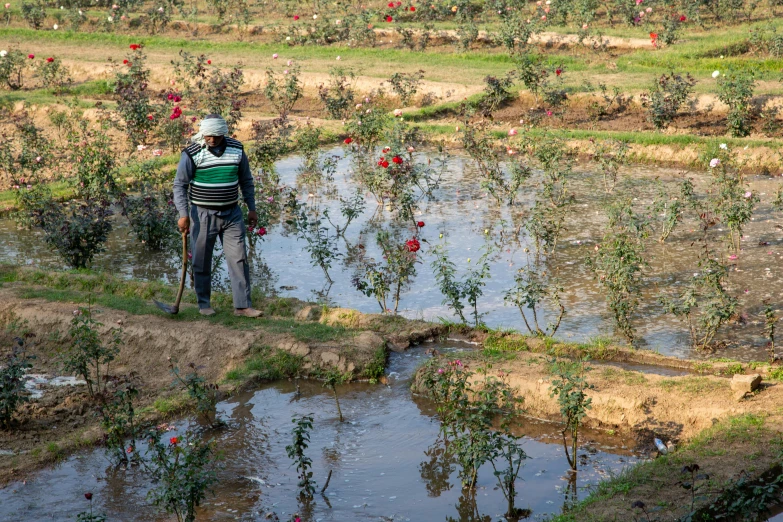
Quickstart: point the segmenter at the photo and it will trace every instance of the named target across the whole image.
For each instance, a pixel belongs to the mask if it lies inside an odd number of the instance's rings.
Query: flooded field
[[[444,241],[459,273],[469,267],[468,259],[476,260],[486,244],[492,245],[491,276],[477,305],[487,326],[526,331],[517,308],[504,303],[504,292],[513,285],[515,271],[533,261],[533,246],[521,226],[535,199],[535,190],[523,189],[515,206],[498,205],[480,187],[480,178],[468,159],[454,155],[432,198],[420,200],[416,217],[427,225],[421,231],[422,246],[412,285],[402,293],[399,312],[405,316],[433,320],[453,317],[434,281],[431,247]],[[344,238],[339,238],[339,256],[329,271],[333,283],[328,283],[322,270],[312,264],[303,242],[288,232],[285,223],[273,223],[264,239],[252,241],[253,283],[269,292],[371,312],[380,312],[377,302],[354,289],[356,247],[360,248],[368,258],[380,259],[374,236],[381,226],[406,228],[393,219],[367,194],[365,211],[348,227]],[[771,204],[780,181],[764,176],[749,177],[749,189],[762,200],[745,229],[740,254],[731,259],[726,245],[715,245],[729,261],[728,292],[739,299],[740,316],[722,328],[717,338],[725,343],[711,356],[748,360],[766,360],[762,302],[766,299],[776,302],[783,294],[783,279],[780,269],[783,235],[777,223],[780,219]],[[568,188],[577,197],[558,247],[557,257],[545,261],[548,272],[556,276],[563,288],[562,301],[567,311],[557,336],[567,340],[585,340],[597,336],[616,336],[614,321],[606,305],[605,293],[584,261],[602,238],[606,217],[602,177],[585,167],[577,168]],[[683,357],[707,357],[691,350],[686,322],[664,312],[658,298],[681,288],[698,269],[698,222],[685,218],[665,243],[658,242],[655,230],[647,244],[640,313],[636,321],[639,347]],[[106,250],[95,258],[94,268],[141,279],[173,281],[177,276],[178,257],[149,252],[131,235],[125,219],[118,216]],[[333,182],[322,182],[318,186],[304,185],[297,175],[302,159],[293,157],[278,162],[277,168],[282,184],[298,188],[299,198],[315,209],[339,216],[339,196],[349,197],[359,185],[350,177],[350,166],[341,148],[324,152],[340,156]],[[681,171],[635,166],[624,170],[613,194],[632,197],[635,210],[655,217],[650,207],[661,186],[675,193],[684,175]],[[17,230],[13,220],[0,220],[0,261],[57,268],[63,265],[46,245],[38,231]],[[698,194],[706,193],[710,182],[709,173],[689,173]]]
[[[416,368],[428,358],[421,347],[404,354],[392,354],[387,372],[388,384],[352,384],[337,388],[345,422],[338,422],[332,394],[316,382],[301,382],[299,396],[293,382],[278,382],[236,396],[218,405],[219,414],[229,426],[205,433],[215,437],[223,455],[218,486],[199,513],[198,520],[266,520],[265,515],[274,511],[283,521],[303,507],[297,504],[296,472],[284,451],[291,438],[291,415],[314,413],[314,427],[308,453],[313,461],[314,477],[321,488],[330,469],[333,475],[324,495],[315,495],[309,519],[316,521],[407,521],[442,520],[466,522],[502,519],[506,504],[488,465],[481,469],[475,502],[462,494],[457,467],[439,439],[439,425],[433,403],[410,394],[410,379]],[[93,492],[96,510],[107,512],[108,520],[139,521],[168,520],[147,503],[148,476],[137,468],[113,470],[100,448],[70,457],[53,469],[45,470],[25,483],[13,483],[0,491],[0,519],[4,521],[71,520],[85,508],[84,492]],[[571,474],[561,444],[559,425],[521,418],[515,431],[525,437],[524,449],[528,457],[520,473],[518,507],[532,510],[531,520],[539,520],[586,496],[590,486],[640,460],[630,441],[587,430],[581,432],[580,473]],[[471,349],[455,343],[432,345],[444,353]],[[179,434],[194,421],[182,420],[172,434]]]

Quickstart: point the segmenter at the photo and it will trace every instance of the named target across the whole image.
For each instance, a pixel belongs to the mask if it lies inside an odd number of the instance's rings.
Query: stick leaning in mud
[[[154,300],[155,304],[162,310],[167,313],[175,316],[179,312],[179,307],[183,293],[186,278],[188,259],[188,231],[182,233],[182,244],[183,248],[182,257],[182,268],[180,282],[178,291],[175,303],[172,305],[168,305],[164,303]]]

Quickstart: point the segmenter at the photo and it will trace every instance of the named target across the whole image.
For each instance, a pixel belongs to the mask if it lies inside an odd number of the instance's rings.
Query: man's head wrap
[[[209,114],[200,123],[199,132],[193,136],[193,142],[202,144],[202,147],[206,145],[204,138],[206,136],[227,136],[229,132],[227,124],[224,118],[216,114]]]

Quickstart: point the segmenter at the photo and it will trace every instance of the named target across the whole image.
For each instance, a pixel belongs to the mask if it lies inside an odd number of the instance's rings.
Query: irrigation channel
[[[330,469],[334,473],[324,496],[315,495],[311,521],[348,521],[500,520],[506,506],[488,465],[480,471],[475,506],[463,497],[455,466],[445,455],[440,438],[434,403],[412,394],[409,387],[413,373],[428,357],[426,347],[451,352],[474,349],[461,342],[428,343],[403,354],[391,353],[385,384],[351,384],[337,388],[345,421],[339,423],[332,393],[316,382],[300,382],[300,397],[293,382],[275,382],[218,404],[219,415],[229,425],[212,433],[224,455],[219,484],[199,514],[198,520],[262,520],[272,510],[284,521],[297,509],[297,477],[284,448],[290,443],[291,415],[313,413],[315,418],[309,454],[320,490]],[[113,470],[100,448],[71,457],[55,468],[43,471],[25,484],[15,482],[0,491],[0,518],[4,521],[72,520],[84,507],[84,491],[92,491],[97,509],[107,512],[108,520],[137,521],[166,520],[144,501],[150,485],[145,474],[136,468]],[[533,510],[532,519],[559,512],[564,506],[587,495],[589,486],[640,461],[629,440],[585,429],[579,454],[581,468],[576,476],[571,473],[562,449],[559,425],[521,418],[516,433],[526,435],[524,449],[528,457],[520,474],[518,507]],[[173,434],[181,433],[192,420],[182,419]],[[491,518],[475,518],[477,513]]]
[[[516,271],[534,259],[533,246],[521,226],[534,201],[537,188],[523,188],[516,206],[499,205],[481,189],[481,180],[470,159],[458,155],[452,156],[433,198],[419,201],[416,219],[426,222],[421,234],[423,241],[412,286],[403,293],[399,312],[408,317],[430,319],[453,318],[434,280],[430,247],[444,241],[459,273],[476,262],[486,244],[492,244],[491,276],[477,305],[486,325],[526,331],[517,308],[504,303],[504,292],[513,286]],[[603,204],[618,195],[633,197],[634,209],[656,219],[650,207],[661,186],[672,194],[678,193],[678,184],[686,175],[693,180],[697,194],[706,194],[712,183],[710,174],[640,166],[627,167],[622,173],[612,196],[604,193],[602,177],[594,172],[590,163],[579,163],[568,187],[576,199],[554,259],[545,261],[547,270],[556,276],[564,290],[561,298],[567,312],[557,336],[563,339],[579,341],[600,335],[615,336],[614,321],[605,303],[606,294],[584,262],[602,237],[607,219]],[[340,256],[329,271],[334,283],[329,286],[322,271],[313,265],[303,243],[280,222],[271,225],[265,238],[252,241],[253,282],[268,292],[378,313],[378,303],[354,289],[355,251],[358,246],[368,258],[381,259],[374,237],[380,226],[411,228],[411,224],[395,224],[367,193],[365,210],[338,241]],[[724,245],[715,245],[729,264],[728,291],[739,299],[740,320],[723,327],[718,336],[722,346],[710,356],[747,360],[766,360],[764,322],[760,316],[765,298],[775,304],[783,294],[783,274],[780,267],[783,256],[783,218],[771,205],[781,180],[761,175],[748,177],[748,189],[762,198],[745,230],[741,250],[734,260]],[[682,288],[698,269],[698,246],[693,244],[700,234],[697,220],[685,217],[665,243],[658,243],[655,231],[646,248],[641,307],[636,323],[639,347],[681,357],[707,357],[690,349],[687,324],[665,311],[658,297]],[[176,280],[178,257],[149,252],[133,238],[126,220],[118,215],[106,251],[95,258],[94,268],[145,280]],[[316,187],[304,185],[298,172],[303,160],[292,156],[277,163],[281,184],[297,187],[301,199],[340,220],[338,196],[349,197],[358,187],[342,148],[323,151],[327,155],[338,157],[335,178]],[[37,231],[19,230],[11,219],[0,220],[0,262],[37,265],[48,268],[62,268],[61,263]],[[546,313],[540,324],[545,325],[552,315]]]

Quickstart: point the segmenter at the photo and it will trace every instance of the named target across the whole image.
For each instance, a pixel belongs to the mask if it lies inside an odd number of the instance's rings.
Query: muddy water
[[[345,522],[375,520],[414,521],[473,521],[478,513],[496,521],[505,509],[503,496],[497,489],[490,469],[481,468],[475,505],[462,497],[455,464],[443,456],[443,446],[437,443],[439,427],[433,403],[410,395],[409,380],[416,367],[427,359],[422,347],[405,354],[392,354],[388,370],[388,385],[355,384],[338,388],[345,423],[337,422],[334,400],[318,383],[302,382],[299,397],[292,382],[278,382],[219,404],[219,412],[229,427],[213,433],[224,456],[219,485],[204,507],[198,520],[265,520],[264,515],[274,510],[283,521],[301,508],[296,501],[296,474],[284,450],[290,442],[291,415],[313,413],[315,420],[308,456],[312,457],[314,477],[321,487],[329,470],[334,473],[324,496],[316,495],[309,520]],[[137,521],[165,520],[144,500],[150,484],[139,470],[112,471],[100,450],[70,458],[54,469],[44,471],[25,484],[15,483],[0,491],[0,521],[71,520],[85,507],[83,492],[92,491],[98,509],[107,513],[110,520]],[[587,494],[589,486],[639,461],[627,441],[596,432],[585,432],[580,454],[581,469],[575,481],[569,481],[568,466],[559,440],[558,425],[522,419],[516,430],[526,435],[524,448],[529,458],[520,472],[518,507],[532,509],[535,516],[560,512],[564,505]],[[451,344],[437,346],[440,351],[465,349]],[[179,429],[186,427],[185,421],[176,423]]]
[[[468,259],[477,260],[486,241],[493,244],[496,253],[491,263],[492,275],[478,304],[488,326],[526,330],[517,309],[504,305],[503,294],[512,285],[515,271],[530,261],[528,238],[517,230],[535,199],[535,189],[525,189],[517,207],[497,206],[481,189],[477,173],[464,157],[454,156],[433,200],[421,202],[418,218],[426,223],[421,236],[431,245],[438,242],[441,232],[459,271],[468,269]],[[777,304],[783,295],[783,273],[781,269],[783,232],[777,227],[783,219],[770,205],[781,180],[760,176],[749,178],[749,189],[761,195],[762,202],[746,229],[739,258],[733,262],[729,280],[730,291],[739,298],[742,321],[725,327],[719,337],[728,344],[712,356],[749,360],[766,359],[763,325],[759,313],[765,299]],[[577,200],[554,260],[547,261],[548,272],[556,274],[564,289],[563,302],[568,311],[557,336],[569,340],[585,340],[598,335],[614,335],[613,320],[605,304],[605,294],[583,262],[602,236],[606,219],[602,206],[606,200],[602,179],[585,165],[576,174],[570,187]],[[287,234],[282,224],[272,224],[264,241],[258,241],[252,254],[255,284],[275,289],[279,294],[322,301],[367,312],[379,311],[377,303],[355,290],[351,283],[355,269],[347,255],[340,258],[329,271],[334,283],[330,287],[320,269],[313,267],[302,242]],[[636,322],[641,347],[683,357],[704,357],[691,351],[685,322],[667,314],[658,303],[659,295],[679,289],[697,270],[697,249],[691,244],[698,235],[696,222],[685,218],[664,245],[651,238],[645,257],[649,265],[644,272],[644,290],[640,316]],[[130,236],[126,223],[119,218],[106,252],[96,258],[95,267],[143,279],[176,279],[176,260],[148,252]],[[347,159],[340,159],[334,182],[313,188],[299,184],[297,175],[300,159],[292,157],[277,163],[282,183],[297,187],[303,199],[339,218],[337,195],[349,196],[356,188]],[[402,296],[401,311],[404,316],[428,319],[453,318],[435,284],[427,243],[423,244],[415,282]],[[17,231],[11,221],[3,219],[0,223],[0,261],[59,268],[60,263],[36,232]],[[633,197],[637,210],[647,209],[657,193],[656,179],[675,193],[682,174],[675,170],[635,167],[626,170],[614,193]],[[340,252],[346,254],[348,245],[364,245],[369,257],[380,258],[374,239],[377,228],[390,220],[368,193],[366,210],[348,229],[345,242],[340,241]],[[706,194],[709,179],[707,173],[692,173],[698,194]],[[327,152],[342,156],[341,148]],[[716,245],[727,256],[727,248]]]

